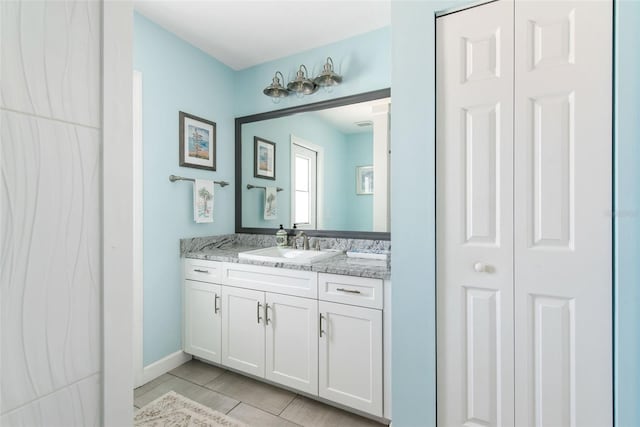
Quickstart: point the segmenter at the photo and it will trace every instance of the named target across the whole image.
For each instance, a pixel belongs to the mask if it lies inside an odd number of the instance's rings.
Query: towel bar
[[[171,175],[170,174],[169,179],[171,182],[175,182],[181,180],[186,181],[190,181],[195,182],[195,179],[191,178],[188,178],[175,175]],[[222,187],[229,185],[229,183],[225,181],[214,181],[214,184],[218,184]]]
[[[247,184],[247,189],[251,189],[258,188],[267,190],[265,186],[257,186],[249,184]],[[284,189],[279,187],[277,187],[277,192],[284,191]]]

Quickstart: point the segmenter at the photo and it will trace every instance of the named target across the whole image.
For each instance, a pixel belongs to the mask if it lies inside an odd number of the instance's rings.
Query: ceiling
[[[388,103],[390,103],[390,98],[380,99],[337,107],[329,109],[319,110],[312,113],[328,122],[334,127],[344,134],[369,133],[373,131],[372,125],[366,126],[358,126],[358,122],[373,122],[373,106]]]
[[[239,0],[234,1],[208,0],[134,0],[135,10],[234,69],[239,70],[321,46],[390,25],[390,0],[322,0],[257,1]]]

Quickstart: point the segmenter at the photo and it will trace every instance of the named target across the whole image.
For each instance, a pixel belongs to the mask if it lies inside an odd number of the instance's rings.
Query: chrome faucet
[[[303,239],[302,248],[304,250],[308,250],[310,249],[309,244],[309,239],[305,232],[304,231],[300,231],[296,236],[296,241],[298,238],[302,238]]]

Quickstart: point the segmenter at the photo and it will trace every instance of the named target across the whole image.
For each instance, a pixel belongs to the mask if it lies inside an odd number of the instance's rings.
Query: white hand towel
[[[193,199],[194,221],[197,223],[209,223],[213,222],[214,191],[214,181],[208,180],[196,179],[193,188],[194,188]]]
[[[266,187],[265,191],[264,210],[264,220],[272,220],[277,218],[277,187]]]

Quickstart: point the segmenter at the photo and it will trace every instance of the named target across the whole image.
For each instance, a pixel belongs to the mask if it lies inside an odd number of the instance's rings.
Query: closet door
[[[606,426],[612,424],[612,408],[611,207],[611,132],[612,4],[604,1],[560,2],[516,2],[515,75],[515,321],[516,426]]]
[[[437,239],[437,412],[439,426],[511,426],[514,421],[513,383],[513,130],[513,2],[501,1],[438,18],[436,23],[437,169],[436,203]]]

